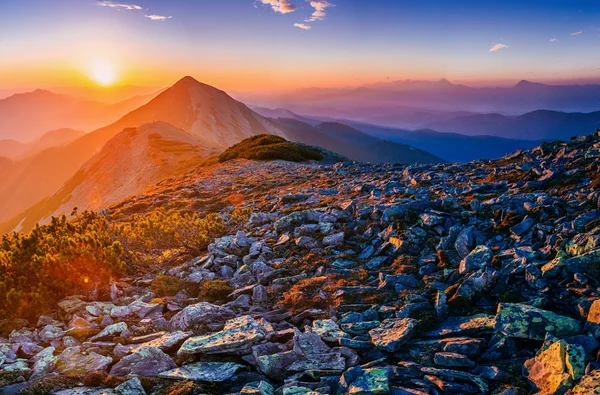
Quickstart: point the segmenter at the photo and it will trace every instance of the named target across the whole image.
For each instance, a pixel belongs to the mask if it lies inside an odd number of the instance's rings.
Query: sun
[[[108,86],[114,83],[117,78],[116,68],[115,68],[114,64],[109,61],[105,60],[98,60],[93,63],[90,70],[90,74],[94,81],[101,85]]]

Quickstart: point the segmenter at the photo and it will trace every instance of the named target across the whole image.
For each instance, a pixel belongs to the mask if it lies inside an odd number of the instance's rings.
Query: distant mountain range
[[[327,89],[311,88],[268,98],[245,98],[263,107],[278,108],[285,108],[308,117],[323,119],[348,119],[358,122],[410,129],[432,128],[442,131],[437,126],[454,118],[480,114],[494,113],[514,116],[538,110],[548,110],[562,112],[592,112],[600,110],[600,85],[548,85],[526,81],[522,81],[512,87],[475,88],[442,80],[440,81],[400,81],[380,83],[356,88],[340,89]],[[531,139],[539,137],[518,136],[522,139]],[[452,132],[464,133],[453,128]]]
[[[85,134],[84,132],[67,128],[63,128],[46,133],[36,140],[26,143],[19,142],[15,140],[0,140],[0,157],[3,157],[11,159],[18,159],[33,155],[41,151],[49,148],[62,146],[70,143]]]
[[[5,177],[0,185],[0,221],[7,221],[0,229],[4,231],[15,229],[29,230],[38,221],[48,219],[50,215],[69,213],[75,205],[81,210],[89,208],[98,209],[136,193],[177,171],[200,162],[210,154],[218,152],[251,136],[262,134],[275,134],[297,142],[319,145],[356,160],[368,160],[380,162],[423,163],[439,162],[443,160],[424,151],[402,144],[386,142],[347,126],[333,123],[324,123],[314,126],[296,121],[275,121],[265,118],[220,90],[201,83],[190,77],[185,77],[150,101],[111,124],[87,134],[63,146],[56,146],[15,162],[0,158],[0,172]]]
[[[276,120],[286,125],[304,129],[312,127],[319,136],[312,144],[319,144],[324,147],[327,145],[332,149],[349,156],[358,157],[362,160],[376,162],[380,161],[387,162],[392,161],[389,155],[394,146],[391,142],[398,143],[413,150],[417,148],[444,160],[455,162],[465,162],[480,159],[492,159],[501,157],[511,152],[521,149],[529,149],[539,145],[540,141],[511,139],[486,135],[480,136],[471,136],[453,133],[444,133],[429,129],[411,130],[392,128],[340,119],[335,122],[325,122],[298,115],[289,110],[283,109],[272,110],[263,108],[256,108],[262,115],[275,117]],[[331,134],[358,142],[348,147],[341,146],[339,140],[328,141]],[[368,146],[365,135],[380,139],[373,142],[375,148],[361,151],[359,147]],[[427,163],[427,159],[420,156],[415,162]],[[404,152],[404,158],[411,157]],[[378,152],[371,157],[371,152]],[[353,152],[357,147],[359,152]]]
[[[137,96],[115,104],[111,104],[95,101],[84,100],[68,95],[58,94],[45,90],[36,90],[31,92],[12,95],[0,101],[0,140],[10,139],[20,142],[29,142],[39,138],[46,132],[62,128],[70,128],[87,132],[113,122],[127,113],[151,100],[154,95]]]
[[[538,110],[518,116],[507,116],[499,114],[484,114],[461,116],[447,120],[428,123],[426,127],[443,132],[457,133],[469,135],[487,135],[519,139],[537,140],[548,139],[552,140],[559,139],[567,139],[584,131],[592,132],[600,127],[600,111],[588,113],[571,113],[543,110]]]

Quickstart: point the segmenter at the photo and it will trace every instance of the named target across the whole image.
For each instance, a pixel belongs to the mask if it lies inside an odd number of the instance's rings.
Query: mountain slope
[[[315,127],[294,119],[279,119],[278,122],[288,138],[292,141],[319,146],[354,160],[375,163],[402,163],[406,164],[421,163],[442,163],[444,160],[429,153],[405,144],[382,140],[364,133],[349,126],[338,123],[330,122],[321,123]]]
[[[79,130],[89,131],[113,122],[132,110],[148,102],[153,96],[145,96],[135,97],[116,104],[108,104],[100,102],[84,100],[67,95],[58,94],[45,90],[36,90],[36,91],[20,94],[16,94],[7,98],[0,100],[0,139],[13,139],[21,142],[30,141],[38,138],[47,131],[62,128],[71,128]]]
[[[127,128],[109,140],[103,148],[80,168],[65,184],[60,190],[50,197],[45,199],[3,225],[3,230],[8,231],[13,229],[30,230],[38,222],[44,223],[51,217],[70,213],[75,206],[81,211],[87,209],[98,210],[123,200],[128,197],[139,193],[163,179],[177,174],[196,166],[204,159],[215,151],[202,146],[197,138],[184,131],[164,122],[156,122],[143,125],[137,128]]]
[[[224,92],[199,82],[190,77],[185,77],[146,104],[124,116],[115,123],[87,134],[64,147],[48,149],[24,160],[16,162],[4,177],[4,181],[0,186],[0,221],[8,219],[55,192],[89,159],[111,138],[125,129],[157,121],[166,122],[193,135],[199,143],[208,147],[223,149],[255,134],[283,134],[267,120],[251,110],[243,104],[234,100]]]

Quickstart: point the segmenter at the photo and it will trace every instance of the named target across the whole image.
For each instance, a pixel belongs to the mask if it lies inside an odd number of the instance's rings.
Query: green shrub
[[[92,290],[107,290],[111,280],[123,272],[125,267],[122,257],[123,249],[120,243],[114,240],[105,221],[93,213],[85,212],[72,221],[67,221],[66,217],[52,218],[50,224],[36,227],[30,234],[15,233],[3,235],[0,245],[0,313],[6,318],[18,317],[32,320],[54,308],[57,302],[69,295],[88,292]]]
[[[238,158],[257,160],[284,160],[296,162],[301,162],[311,160],[321,160],[323,157],[320,151],[314,148],[294,143],[289,142],[278,136],[264,134],[251,137],[231,147],[219,156],[219,162],[224,162]]]
[[[232,287],[228,285],[227,281],[223,280],[205,280],[200,284],[200,288],[198,296],[201,300],[210,302],[223,301],[227,300],[229,295],[235,290]]]
[[[183,280],[173,276],[162,275],[158,275],[152,283],[151,288],[152,292],[161,297],[170,296],[174,296],[184,288],[184,284]]]
[[[147,253],[152,250],[159,251],[178,248],[185,248],[193,252],[200,251],[207,246],[209,238],[218,237],[225,229],[224,221],[219,215],[212,213],[201,219],[196,213],[192,214],[172,212],[168,213],[159,210],[149,214],[137,215],[129,221],[115,226],[115,232],[122,240],[127,249],[136,252]]]

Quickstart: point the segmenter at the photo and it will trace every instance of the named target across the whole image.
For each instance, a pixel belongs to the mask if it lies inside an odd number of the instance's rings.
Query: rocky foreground
[[[551,143],[495,161],[419,166],[372,165],[350,162],[332,164],[234,161],[192,174],[112,209],[114,215],[123,215],[129,208],[159,204],[176,208],[183,201],[230,216],[230,204],[219,205],[210,199],[233,200],[252,211],[249,220],[232,234],[214,240],[206,253],[182,264],[163,268],[163,274],[198,283],[208,279],[225,279],[234,290],[227,303],[208,303],[182,291],[173,297],[157,298],[149,288],[158,273],[123,279],[112,286],[110,301],[96,301],[87,296],[74,296],[60,302],[54,315],[41,317],[36,326],[16,329],[0,342],[0,378],[6,386],[0,393],[117,394],[171,393],[176,394],[226,393],[251,394],[385,394],[408,395],[435,394],[600,394],[600,365],[597,360],[600,343],[600,133],[567,141]]]

